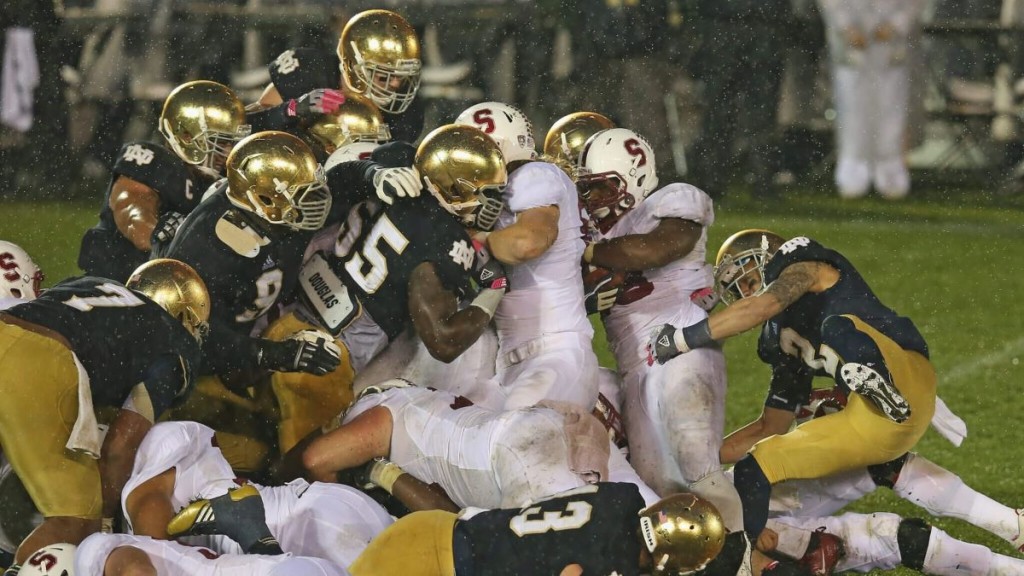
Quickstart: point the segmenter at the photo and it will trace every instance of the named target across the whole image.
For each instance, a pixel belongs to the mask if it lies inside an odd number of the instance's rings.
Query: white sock
[[[923,568],[923,573],[939,576],[986,576],[992,574],[994,553],[984,546],[960,541],[950,536],[940,529],[932,527],[927,551]]]
[[[1015,510],[996,501],[966,485],[958,476],[917,454],[911,453],[903,467],[893,490],[897,495],[923,508],[933,515],[958,518],[984,529],[1010,542],[1018,536],[1019,529],[1018,516]]]

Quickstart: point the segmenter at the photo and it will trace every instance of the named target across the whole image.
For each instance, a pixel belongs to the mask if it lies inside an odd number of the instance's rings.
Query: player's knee
[[[897,532],[897,541],[902,563],[906,567],[919,571],[923,570],[925,560],[931,535],[932,527],[921,519],[914,518],[902,519]]]
[[[897,481],[907,459],[909,453],[904,454],[890,461],[880,464],[868,466],[868,471],[872,479],[877,486],[884,487],[892,489]]]
[[[107,558],[104,569],[104,576],[157,576],[157,571],[146,553],[139,549],[132,546],[121,546],[114,549]]]

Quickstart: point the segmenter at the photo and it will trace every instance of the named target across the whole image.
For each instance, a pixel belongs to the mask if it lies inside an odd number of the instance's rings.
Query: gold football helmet
[[[159,130],[176,154],[187,163],[198,166],[206,172],[219,177],[227,156],[234,145],[250,133],[251,127],[245,123],[245,106],[230,89],[219,83],[204,80],[185,83],[175,88],[165,100],[159,123]]]
[[[186,329],[201,343],[209,331],[208,324],[210,313],[210,297],[204,281],[192,267],[178,260],[162,258],[148,261],[136,269],[125,284],[129,289],[143,294],[181,322]]]
[[[653,559],[653,569],[655,574],[689,574],[702,569],[721,552],[724,545],[726,531],[721,516],[715,507],[707,501],[691,493],[679,493],[663,499],[640,511],[641,535]]]
[[[589,138],[598,132],[616,127],[612,121],[599,113],[591,112],[576,112],[563,117],[555,122],[549,130],[545,138],[543,151],[545,155],[559,162],[564,162],[571,166],[576,166],[580,154]]]
[[[396,114],[404,112],[411,103],[419,87],[421,70],[420,47],[414,28],[401,16],[388,10],[375,9],[362,12],[351,18],[343,30],[337,48],[337,53],[345,81],[348,87],[355,91],[366,95],[385,112]]]
[[[326,186],[326,176],[310,147],[298,138],[285,132],[267,131],[254,134],[238,143],[227,159],[228,197],[235,206],[258,215],[269,223],[282,225],[295,230],[317,230],[323,226],[331,206],[332,198]]]
[[[716,290],[724,304],[729,305],[742,298],[760,295],[766,291],[769,286],[763,282],[766,264],[785,241],[781,236],[767,230],[759,229],[747,229],[733,234],[722,244],[717,255],[714,273]],[[743,287],[751,283],[743,280],[758,274],[754,290],[747,294]]]
[[[446,210],[460,218],[466,226],[482,230],[490,230],[496,222],[504,205],[503,194],[507,181],[507,171],[501,151],[495,141],[479,129],[471,126],[449,124],[436,129],[427,135],[417,149],[414,163],[427,188]]]
[[[364,142],[383,143],[391,140],[390,131],[378,107],[368,97],[346,90],[346,98],[335,113],[320,116],[306,131],[329,154],[342,147],[355,142]]]

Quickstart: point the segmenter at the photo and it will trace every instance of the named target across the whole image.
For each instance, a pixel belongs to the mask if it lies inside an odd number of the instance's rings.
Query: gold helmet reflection
[[[726,532],[721,516],[715,507],[705,500],[691,493],[679,493],[663,499],[640,511],[641,534],[648,550],[652,556],[655,574],[688,574],[702,569],[720,553],[724,544]]]
[[[329,154],[342,147],[355,142],[385,143],[391,139],[390,131],[378,107],[368,97],[346,90],[345,101],[335,113],[322,115],[306,130],[310,136]]]
[[[391,11],[378,9],[364,11],[352,17],[343,29],[337,48],[337,52],[345,82],[352,90],[366,95],[384,111],[395,114],[404,112],[411,103],[419,87],[421,69],[420,46],[414,29],[403,17]]]
[[[545,155],[559,162],[564,162],[571,166],[576,166],[580,154],[589,138],[598,132],[616,127],[612,121],[603,115],[593,112],[577,112],[565,116],[555,122],[549,130],[545,138],[543,151]]]
[[[250,133],[250,126],[246,123],[244,106],[237,96],[227,87],[215,82],[202,80],[185,83],[175,88],[165,100],[159,121],[159,130],[176,154],[187,163],[198,166],[214,175],[218,176],[232,147]]]
[[[297,230],[317,230],[324,224],[331,206],[331,195],[326,186],[325,174],[309,146],[298,138],[285,132],[267,131],[254,134],[239,142],[227,159],[228,198],[235,206],[255,214],[272,224],[278,224]]]
[[[427,135],[419,146],[415,156],[415,165],[427,188],[446,210],[460,218],[466,226],[488,231],[494,226],[504,204],[503,193],[508,180],[504,159],[496,142],[481,130],[471,126],[449,124],[436,129]]]
[[[201,343],[208,331],[208,322],[210,314],[210,298],[205,283],[195,270],[183,262],[176,260],[163,258],[148,261],[135,270],[126,283],[127,288],[143,294],[181,322],[186,329]]]
[[[747,229],[735,233],[723,243],[718,252],[714,271],[715,285],[720,298],[727,306],[744,297],[739,288],[739,280],[756,272],[762,280],[760,290],[746,296],[755,296],[764,293],[769,286],[764,281],[765,267],[772,256],[782,245],[785,241],[782,237],[770,231],[762,229]]]

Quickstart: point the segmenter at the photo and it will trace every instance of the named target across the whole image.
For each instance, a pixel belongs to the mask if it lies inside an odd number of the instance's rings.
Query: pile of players
[[[333,54],[289,49],[269,65],[273,84],[248,108],[226,87],[206,80],[183,84],[167,97],[158,125],[165,142],[130,142],[121,149],[97,224],[82,239],[78,265],[87,273],[40,292],[41,272],[20,247],[0,242],[5,299],[0,301],[0,441],[7,464],[0,473],[0,546],[14,555],[7,574],[354,574],[816,574],[904,565],[933,574],[1019,574],[1024,562],[953,538],[921,521],[887,514],[831,516],[847,503],[884,485],[934,514],[966,519],[1022,548],[1022,515],[965,486],[958,477],[910,451],[930,423],[958,444],[967,429],[937,398],[927,345],[911,321],[883,305],[845,257],[805,237],[786,239],[766,230],[742,230],[724,243],[712,268],[705,249],[715,210],[707,193],[688,183],[659,184],[654,151],[642,136],[592,111],[569,114],[551,126],[538,155],[531,122],[518,108],[498,102],[480,103],[422,137],[419,45],[412,27],[393,11],[371,10],[351,18]],[[726,376],[722,339],[762,326],[759,354],[774,370],[760,419],[723,438]],[[600,369],[593,349],[591,313],[600,313],[619,372]],[[32,504],[16,511],[19,477]],[[832,379],[828,390],[811,390],[814,375]],[[720,298],[733,305],[712,314]]]

